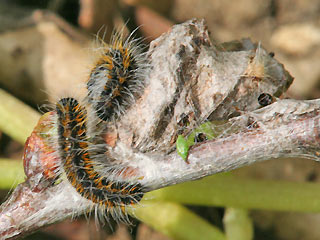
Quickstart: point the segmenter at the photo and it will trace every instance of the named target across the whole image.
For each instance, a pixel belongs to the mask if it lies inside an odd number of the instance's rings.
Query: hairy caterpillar
[[[102,153],[107,148],[99,149],[106,144],[102,140],[101,135],[109,122],[120,117],[134,102],[142,93],[144,85],[144,81],[148,68],[146,54],[142,52],[139,39],[133,39],[132,34],[124,40],[122,32],[115,33],[110,46],[103,42],[99,50],[99,56],[92,69],[86,86],[88,91],[86,99],[81,104],[74,98],[68,97],[60,99],[56,104],[58,145],[58,150],[61,160],[61,172],[65,172],[67,179],[81,196],[92,202],[96,209],[100,209],[99,213],[106,219],[105,212],[110,212],[115,219],[125,219],[121,213],[126,213],[126,207],[138,203],[143,197],[145,190],[137,180],[125,177],[125,167],[118,165]],[[88,117],[88,109],[93,111],[93,118]],[[98,117],[100,124],[95,124]],[[89,131],[88,126],[92,126]]]
[[[137,183],[131,183],[123,181],[113,181],[108,178],[108,176],[103,176],[96,170],[97,166],[90,152],[90,140],[88,135],[87,126],[88,117],[86,108],[80,105],[76,99],[72,98],[62,98],[56,105],[56,112],[58,116],[58,135],[59,149],[62,160],[63,168],[69,181],[79,194],[85,198],[91,201],[109,212],[113,210],[120,210],[124,213],[126,205],[132,205],[137,203],[142,199],[143,191],[141,184]]]
[[[116,33],[113,38],[110,45],[108,45],[103,42],[102,43],[101,51],[95,64],[91,72],[87,83],[88,97],[88,102],[92,105],[100,119],[107,121],[117,118],[139,97],[142,91],[146,74],[148,67],[146,55],[141,47],[139,39],[133,39],[131,34],[125,41],[123,38],[122,33]]]

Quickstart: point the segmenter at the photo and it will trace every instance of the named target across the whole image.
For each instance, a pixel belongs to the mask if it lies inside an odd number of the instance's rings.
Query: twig
[[[26,140],[27,136],[29,136],[37,122],[40,116],[40,114],[20,101],[4,91],[4,90],[0,89],[0,116],[1,114],[0,123],[0,129],[14,139],[22,144],[24,144]]]
[[[24,178],[24,174],[23,170],[22,161],[20,160],[0,159],[0,189],[9,189],[15,187],[19,183],[23,182]]]
[[[320,130],[319,125],[320,100],[307,101],[285,100],[280,100],[269,106],[249,113],[236,118],[229,120],[230,127],[225,128],[240,129],[239,133],[233,133],[229,135],[195,145],[190,151],[188,160],[190,164],[186,164],[175,152],[166,156],[152,156],[148,161],[145,159],[139,162],[150,163],[138,165],[138,168],[144,177],[144,183],[152,189],[156,189],[187,181],[198,179],[205,176],[234,169],[260,161],[282,157],[300,157],[318,160],[320,155],[319,150],[319,134]]]
[[[202,206],[208,206],[231,207],[245,209],[260,209],[272,211],[284,211],[307,212],[313,213],[320,212],[320,203],[318,200],[320,197],[320,187],[318,183],[302,182],[295,182],[268,180],[263,180],[243,178],[222,174],[218,174],[198,181],[189,182],[157,190],[146,194],[145,199],[157,201],[163,201],[174,202],[182,204]]]
[[[142,221],[147,223],[157,230],[161,232],[174,239],[191,239],[189,240],[198,239],[207,239],[224,240],[226,239],[224,235],[221,230],[213,226],[206,221],[190,211],[186,208],[178,204],[170,202],[152,202],[144,206],[142,206],[143,210],[141,211],[136,211],[135,216]]]
[[[253,239],[253,225],[252,221],[248,215],[248,211],[247,210],[231,208],[227,208],[223,219],[225,231],[226,231],[226,238],[229,240],[249,240]]]

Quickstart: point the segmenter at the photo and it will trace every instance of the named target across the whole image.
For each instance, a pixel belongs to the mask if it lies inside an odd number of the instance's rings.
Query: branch
[[[199,179],[199,178],[217,173],[228,171],[260,161],[283,157],[298,157],[318,160],[320,155],[319,149],[320,139],[319,140],[320,127],[319,123],[320,119],[320,100],[307,101],[287,100],[279,100],[271,105],[255,111],[246,113],[239,117],[233,118],[225,125],[225,131],[233,131],[238,130],[239,132],[229,134],[225,132],[226,136],[219,137],[193,146],[189,153],[188,164],[175,152],[165,156],[152,156],[148,161],[144,160],[144,164],[138,165],[138,168],[144,177],[145,185],[149,185],[152,190],[171,185],[187,181]],[[151,164],[145,164],[147,162]]]

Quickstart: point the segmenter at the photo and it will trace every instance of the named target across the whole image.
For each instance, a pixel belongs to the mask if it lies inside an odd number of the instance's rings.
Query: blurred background
[[[143,38],[146,44],[170,29],[174,24],[181,23],[192,18],[205,18],[213,41],[220,43],[249,37],[255,42],[261,42],[262,46],[275,54],[275,58],[280,61],[295,79],[285,96],[298,99],[311,99],[320,97],[320,0],[241,0],[235,1],[213,0],[56,0],[0,0],[0,87],[36,109],[41,105],[77,90],[87,79],[92,61],[92,43],[97,33],[108,42],[114,29],[119,29],[125,24],[129,33],[138,27],[137,35]],[[109,239],[138,240],[151,239],[164,240],[168,238],[134,219],[132,226],[112,224],[113,230],[106,226],[97,231],[94,221],[88,222],[84,217],[73,221],[67,221],[48,227],[25,239]],[[300,239],[309,240],[320,239],[320,214],[315,214],[261,211],[250,211],[254,223],[255,239],[296,240]],[[262,163],[236,170],[234,174],[257,178],[320,182],[320,165],[312,161],[297,159],[284,159]],[[0,131],[0,158],[21,159],[23,146]],[[211,223],[222,228],[223,208],[188,207]],[[8,189],[0,189],[1,202],[5,199],[8,193]]]

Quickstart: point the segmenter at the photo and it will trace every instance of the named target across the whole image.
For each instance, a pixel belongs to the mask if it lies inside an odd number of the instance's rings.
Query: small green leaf
[[[198,133],[202,133],[205,134],[208,140],[215,138],[217,135],[213,130],[213,124],[210,122],[205,122],[198,127],[188,136],[187,141],[190,147],[191,146],[195,143],[194,142],[195,137]]]
[[[187,161],[188,153],[190,145],[189,145],[187,140],[181,135],[178,135],[178,137],[176,141],[176,145],[177,153],[182,157],[184,161]]]
[[[197,128],[186,138],[182,135],[178,135],[176,142],[177,153],[182,157],[184,161],[187,161],[189,149],[191,146],[195,144],[195,138],[196,134],[201,133],[205,134],[207,138],[209,140],[215,137],[216,135],[213,130],[212,128],[212,124],[209,122],[205,122],[207,123],[204,123]]]

